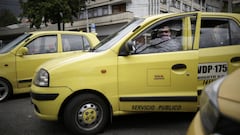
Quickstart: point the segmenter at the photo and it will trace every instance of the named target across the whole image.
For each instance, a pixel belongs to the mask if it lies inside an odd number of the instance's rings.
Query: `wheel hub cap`
[[[92,124],[96,122],[98,117],[98,111],[97,107],[93,104],[89,104],[91,103],[87,104],[86,104],[81,107],[78,114],[78,121],[82,124],[84,124],[88,125]]]
[[[96,120],[97,116],[97,112],[93,109],[90,108],[90,109],[85,110],[83,113],[83,119],[84,123],[90,124],[94,122]]]

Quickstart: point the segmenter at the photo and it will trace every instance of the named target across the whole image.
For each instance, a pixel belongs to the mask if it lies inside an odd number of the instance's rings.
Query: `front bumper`
[[[34,106],[34,111],[37,116],[42,119],[47,120],[57,120],[61,106],[67,97],[72,94],[72,90],[67,87],[38,87],[34,85],[32,85],[31,88],[31,99]]]
[[[200,116],[200,112],[198,111],[192,121],[187,131],[187,135],[205,135],[204,129],[202,124]]]

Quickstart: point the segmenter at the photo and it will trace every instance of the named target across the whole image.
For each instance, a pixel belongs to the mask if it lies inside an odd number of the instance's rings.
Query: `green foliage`
[[[85,0],[29,0],[26,2],[22,2],[24,1],[20,0],[21,6],[22,10],[23,8],[23,12],[22,16],[27,17],[30,21],[31,25],[30,26],[32,29],[33,27],[40,28],[40,27],[43,22],[46,26],[48,22],[54,23],[52,24],[58,23],[58,28],[60,31],[60,23],[66,23],[70,22],[73,23],[73,17],[77,17],[80,8],[85,7]]]
[[[18,20],[17,19],[11,11],[6,9],[7,10],[1,10],[4,11],[0,13],[0,17],[1,19],[0,23],[0,27],[3,27],[9,25],[18,23]]]

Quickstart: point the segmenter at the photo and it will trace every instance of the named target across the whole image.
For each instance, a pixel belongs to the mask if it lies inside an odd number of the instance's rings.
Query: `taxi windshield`
[[[30,36],[32,35],[30,34],[25,33],[25,34],[22,35],[18,37],[9,43],[4,46],[4,47],[0,49],[0,54],[6,53],[13,49],[14,48],[21,42],[25,39],[29,37]]]
[[[110,48],[114,45],[126,35],[130,32],[134,31],[139,25],[140,23],[144,21],[144,19],[142,18],[134,18],[133,21],[132,21],[121,28],[120,30],[113,34],[107,37],[100,42],[96,47],[92,49],[92,51],[97,52],[104,51]]]

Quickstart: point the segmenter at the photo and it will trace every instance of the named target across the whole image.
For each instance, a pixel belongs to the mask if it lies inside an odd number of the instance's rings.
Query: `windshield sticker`
[[[198,80],[207,80],[216,79],[224,76],[227,75],[228,70],[228,66],[227,63],[205,63],[203,64],[199,64],[198,67]]]

